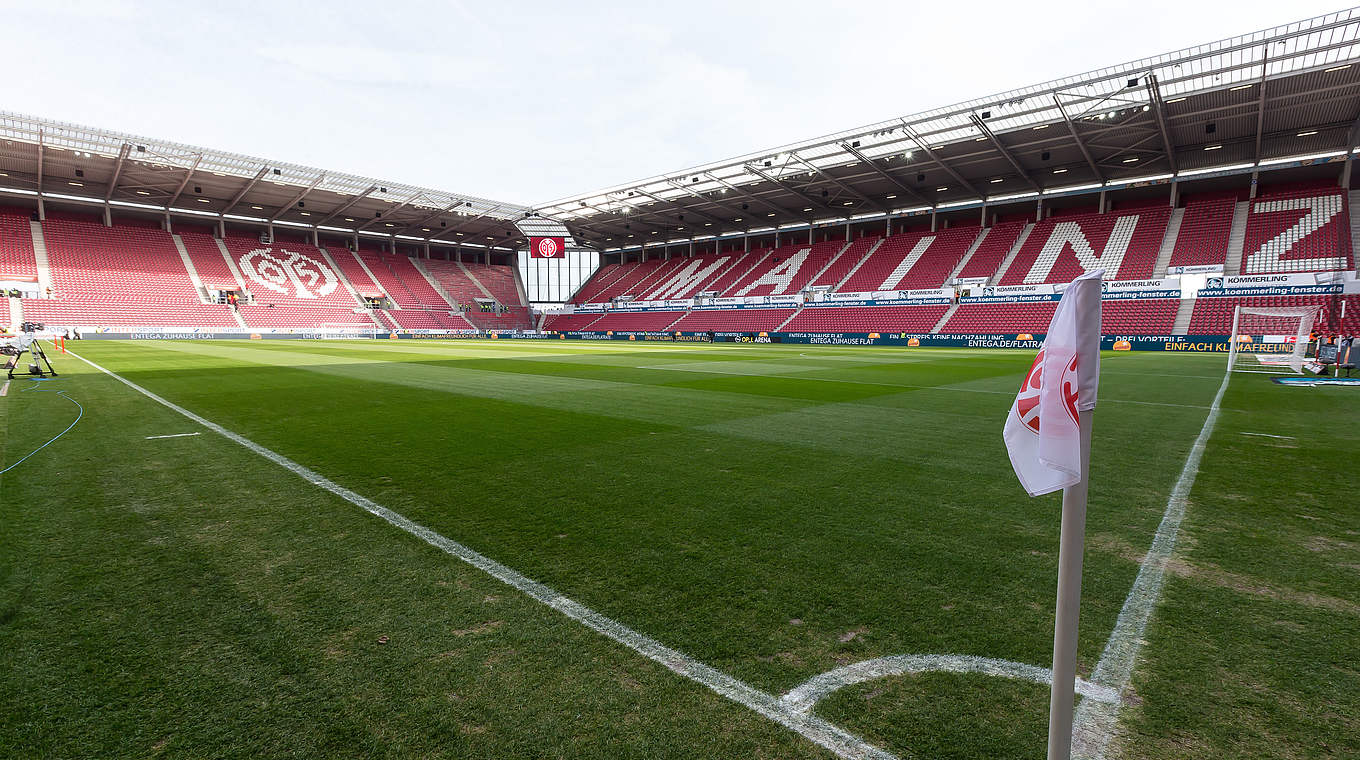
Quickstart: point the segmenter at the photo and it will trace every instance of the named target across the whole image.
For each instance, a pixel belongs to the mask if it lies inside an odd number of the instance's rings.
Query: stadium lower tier
[[[87,327],[129,328],[140,327],[171,327],[240,328],[227,305],[154,305],[119,303],[96,304],[71,302],[54,299],[22,299],[21,304],[23,320],[46,324],[54,328]]]
[[[1323,308],[1314,326],[1320,332],[1332,333],[1336,332],[1354,334],[1360,331],[1360,295],[1348,295],[1340,299],[1324,296],[1294,296],[1201,298],[1196,301],[1189,328],[1190,334],[1227,334],[1231,332],[1235,307],[1239,305],[1246,307],[1265,308],[1291,308],[1309,306],[1319,306]]]

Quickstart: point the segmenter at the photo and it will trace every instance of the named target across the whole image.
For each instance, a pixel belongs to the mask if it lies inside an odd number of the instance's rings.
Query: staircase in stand
[[[990,227],[982,229],[980,233],[966,251],[957,264],[951,271],[945,281],[946,285],[952,283],[962,272],[977,250],[982,244],[993,228]]]
[[[1182,298],[1180,303],[1172,329],[1172,335],[1186,335],[1188,331],[1190,324],[1196,299],[1188,298]]]
[[[845,276],[830,289],[830,292],[839,292],[840,288],[853,277],[858,270],[867,262],[883,243],[886,238],[881,238],[876,241],[853,267],[849,270]]]
[[[1153,271],[1153,278],[1161,278],[1166,276],[1170,261],[1173,255],[1185,211],[1183,207],[1174,209],[1169,220]]]
[[[183,243],[182,238],[177,234],[172,233],[171,238],[199,298],[201,303],[206,304],[211,303],[208,297],[207,290]]]
[[[959,307],[959,303],[953,303],[949,307],[939,320],[930,331],[931,334],[938,334],[953,315]]]
[[[428,270],[418,257],[411,259],[413,265],[435,291],[442,298],[449,304],[450,310],[457,310],[458,307],[457,302]]]
[[[46,295],[51,289],[52,284],[50,268],[43,230],[39,222],[30,220],[30,227],[37,271],[38,284],[40,295]]]
[[[1000,282],[1005,275],[1035,227],[1035,223],[1029,223],[1020,234],[997,270],[987,284],[994,285]]]
[[[1245,229],[1250,201],[1241,201],[1236,204],[1229,237],[1228,250],[1224,266],[1224,275],[1235,276],[1241,273],[1245,239]]]

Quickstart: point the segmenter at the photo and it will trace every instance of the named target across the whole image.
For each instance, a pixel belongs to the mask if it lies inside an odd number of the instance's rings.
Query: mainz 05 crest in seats
[[[338,282],[336,275],[327,265],[301,253],[289,251],[285,249],[259,248],[242,255],[238,262],[243,274],[252,281],[278,293],[304,299],[313,299],[325,297],[336,290]]]

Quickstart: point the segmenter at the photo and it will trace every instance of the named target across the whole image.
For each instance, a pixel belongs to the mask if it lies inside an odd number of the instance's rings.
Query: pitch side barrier
[[[716,343],[836,345],[841,346],[871,346],[964,348],[1039,349],[1045,336],[1039,333],[971,334],[757,332],[716,331],[711,339]],[[1116,351],[1146,351],[1204,353],[1227,353],[1230,346],[1229,335],[1125,335],[1113,334],[1102,337],[1102,349]],[[575,331],[555,334],[562,340],[692,342],[709,342],[708,333],[612,331],[597,332]],[[1266,336],[1239,336],[1239,350],[1266,353],[1289,351],[1293,346],[1276,342],[1267,342]]]
[[[83,337],[89,340],[320,340],[363,339],[416,340],[420,339],[606,341],[690,343],[791,344],[815,345],[1018,349],[1039,350],[1045,335],[1039,333],[965,334],[760,332],[708,332],[587,331],[528,333],[493,332],[480,334],[428,330],[415,332],[366,333],[296,332],[259,333],[192,331],[115,332],[109,331],[85,333]],[[1229,335],[1121,335],[1102,336],[1102,350],[1207,353],[1227,353],[1230,345]],[[1278,336],[1244,336],[1238,336],[1238,351],[1261,353],[1285,353],[1292,350],[1292,345],[1278,341]]]

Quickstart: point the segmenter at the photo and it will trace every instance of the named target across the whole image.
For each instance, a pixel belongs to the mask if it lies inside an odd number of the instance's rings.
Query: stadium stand
[[[1046,332],[1056,307],[1057,302],[1011,304],[979,303],[961,304],[939,332],[949,334]]]
[[[1145,279],[1152,276],[1171,210],[1160,206],[1099,214],[1064,215],[1051,217],[1037,224],[999,284],[1006,285],[1068,282],[1085,271],[1084,258],[1091,268],[1104,266],[1110,279]]]
[[[984,238],[958,275],[961,279],[992,277],[1000,266],[1026,227],[1027,222],[1017,221],[999,223],[986,230]]]
[[[607,302],[608,298],[598,299],[598,297],[610,284],[630,271],[628,264],[612,263],[605,265],[596,271],[592,276],[579,290],[573,300],[576,304]]]
[[[1352,268],[1352,258],[1348,206],[1345,191],[1336,187],[1315,187],[1302,189],[1267,190],[1249,205],[1241,269],[1241,274],[1250,275],[1286,272],[1309,272]]]
[[[1228,250],[1230,230],[1237,198],[1230,197],[1187,202],[1184,214],[1169,266],[1221,265],[1225,263]]]
[[[1235,307],[1239,305],[1251,307],[1279,307],[1322,306],[1322,311],[1315,325],[1316,329],[1322,332],[1349,331],[1353,334],[1360,331],[1360,296],[1350,295],[1344,297],[1346,316],[1342,319],[1339,313],[1339,300],[1327,296],[1308,296],[1217,297],[1197,299],[1191,319],[1189,333],[1215,335],[1230,334]]]
[[[703,310],[693,311],[671,326],[671,330],[700,332],[707,331],[774,331],[797,311],[792,308],[767,308],[765,309],[715,310]]]
[[[226,305],[179,304],[158,303],[151,308],[144,304],[128,303],[86,303],[66,301],[58,299],[23,299],[21,303],[25,320],[43,323],[50,329],[102,327],[119,328],[156,327],[197,328],[240,328]]]
[[[801,309],[782,329],[787,332],[803,331],[808,332],[896,332],[929,333],[948,309],[948,304],[923,306],[853,307],[813,307]]]
[[[533,329],[533,321],[512,266],[412,258],[366,247],[357,253],[331,243],[324,251],[281,235],[273,246],[239,234],[216,241],[208,228],[176,225],[188,268],[174,237],[152,221],[124,221],[107,228],[88,215],[55,212],[41,226],[54,297],[22,300],[25,317],[60,327],[155,328],[424,330]],[[851,293],[941,287],[974,247],[958,276],[998,279],[997,272],[1029,224],[1020,217],[983,229],[967,226],[817,242],[604,265],[578,290],[576,302],[605,302],[621,296],[646,301],[693,298],[704,292],[729,297],[796,293],[813,286]],[[947,313],[942,333],[1036,333],[1044,330],[1055,306],[1053,302],[1019,304],[965,303],[958,306],[828,306],[678,310],[555,315],[543,320],[547,330],[683,331],[930,332]],[[1315,183],[1266,189],[1246,207],[1243,273],[1305,272],[1352,267],[1348,195],[1334,186]],[[1089,247],[1092,260],[1111,256],[1127,241],[1114,278],[1141,279],[1152,276],[1171,210],[1159,204],[1096,214],[1085,208],[1061,209],[1033,227],[998,284],[1065,281],[1082,269],[1073,247]],[[1243,190],[1189,197],[1168,265],[1226,264],[1233,214]],[[1225,334],[1235,305],[1326,305],[1320,329],[1355,329],[1360,319],[1355,295],[1346,297],[1348,318],[1341,324],[1338,296],[1251,298],[1204,296],[1194,302],[1180,329],[1191,334]],[[1179,298],[1105,300],[1102,330],[1112,334],[1169,334],[1176,330]],[[23,281],[36,281],[41,261],[27,211],[0,209],[0,272]],[[238,309],[203,302],[207,292],[195,287],[194,274],[206,289],[245,287],[254,299]],[[396,308],[368,312],[355,297],[387,293]]]
[[[528,307],[523,305],[511,267],[439,260],[426,260],[422,263],[435,281],[456,301],[464,320],[481,329],[507,330],[532,328]],[[509,311],[481,311],[477,301],[485,302],[489,298],[506,307]]]
[[[1102,332],[1106,334],[1145,335],[1171,335],[1181,300],[1173,298],[1165,299],[1130,299],[1106,300],[1102,302]]]
[[[721,295],[729,291],[754,268],[764,266],[765,262],[772,253],[769,249],[752,249],[726,269],[720,272],[713,280],[697,290],[697,292],[715,292]]]
[[[147,304],[186,305],[202,303],[170,234],[160,229],[127,225],[108,227],[96,223],[60,217],[50,217],[42,224],[55,296],[63,301],[94,304]]]
[[[823,287],[835,289],[882,238],[875,236],[858,238],[815,279],[809,285],[813,287]]]
[[[683,316],[685,312],[673,311],[648,311],[646,312],[619,312],[606,314],[602,316],[591,325],[590,329],[596,331],[663,331],[667,329],[679,318]]]
[[[0,280],[8,279],[19,280],[35,280],[38,274],[28,213],[10,209],[0,209]]]
[[[963,227],[942,230],[934,233],[928,231],[896,235],[886,238],[883,243],[839,290],[843,292],[869,292],[874,291],[923,289],[941,286],[980,233],[978,227]]]
[[[808,283],[846,247],[844,241],[824,241],[816,244],[800,244],[785,246],[773,250],[762,261],[748,271],[722,294],[727,297],[790,294],[801,292]]]
[[[432,310],[405,309],[394,311],[383,310],[383,315],[394,322],[402,329],[415,330],[427,329],[436,330],[465,330],[472,329],[472,325],[461,316]]]
[[[504,310],[500,312],[485,314],[470,309],[465,314],[473,314],[476,318],[496,323],[494,329],[530,329],[532,325],[527,305],[523,302],[513,267],[475,263],[462,264],[472,279],[481,285]]]
[[[361,250],[356,254],[399,308],[435,309],[449,310],[452,306],[433,288],[407,256],[385,254]]]
[[[653,259],[649,261],[624,265],[624,272],[598,291],[587,303],[606,303],[619,296],[625,295],[651,275],[666,262],[660,259]]]
[[[591,325],[603,315],[596,313],[575,313],[571,314],[551,315],[546,318],[543,326],[544,330],[557,332],[580,331],[592,329]]]
[[[208,290],[235,290],[243,287],[228,266],[226,261],[214,238],[208,234],[193,232],[180,232],[179,236],[201,282]]]
[[[272,305],[276,308],[291,306],[310,308],[323,307],[348,311],[359,305],[354,296],[341,283],[319,250],[307,244],[289,243],[262,244],[256,239],[229,236],[222,241],[246,280],[245,285],[252,295],[254,306]],[[282,261],[295,260],[301,290],[270,261]],[[252,268],[261,276],[257,279],[249,274]]]
[[[339,270],[349,282],[357,294],[362,297],[381,298],[384,294],[383,289],[377,285],[360,263],[355,255],[345,246],[341,245],[327,245],[323,247]]]

